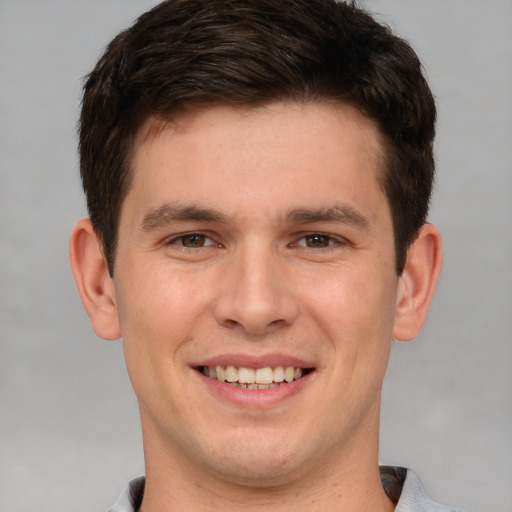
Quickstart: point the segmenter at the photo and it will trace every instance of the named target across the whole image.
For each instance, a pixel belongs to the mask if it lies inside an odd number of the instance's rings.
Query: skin
[[[134,146],[134,181],[122,207],[114,277],[110,279],[98,241],[88,219],[76,224],[71,240],[71,264],[82,299],[97,334],[109,340],[122,336],[128,371],[139,402],[143,433],[147,482],[142,511],[183,509],[198,511],[244,506],[244,510],[364,510],[392,510],[394,506],[382,490],[378,469],[378,430],[381,387],[393,338],[407,340],[415,337],[423,325],[441,265],[440,235],[432,225],[423,226],[410,250],[403,275],[396,275],[392,224],[389,205],[377,179],[382,167],[379,134],[375,124],[350,107],[344,105],[277,103],[261,107],[244,109],[221,106],[188,113],[168,123],[147,120]],[[306,377],[276,390],[242,391],[203,376],[197,366],[232,363],[238,366],[259,367],[291,364],[313,369]]]

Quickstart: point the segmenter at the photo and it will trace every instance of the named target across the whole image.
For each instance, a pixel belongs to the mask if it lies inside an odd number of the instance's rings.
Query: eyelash
[[[328,250],[333,249],[337,246],[345,245],[348,243],[345,239],[321,232],[311,232],[309,233],[301,234],[300,238],[296,239],[298,240],[290,245],[316,251],[317,250]],[[308,241],[315,238],[320,239],[325,241],[326,245],[316,247],[307,245]]]
[[[288,245],[290,247],[298,247],[302,249],[315,251],[322,250],[324,251],[331,250],[337,246],[342,246],[348,243],[345,239],[321,232],[310,232],[306,233],[301,233],[299,237]],[[165,242],[166,246],[174,245],[179,247],[180,250],[193,251],[210,247],[221,247],[221,244],[215,242],[215,241],[210,235],[200,232],[191,232],[175,236]],[[208,242],[204,245],[200,245],[196,247],[192,246],[188,246],[184,244],[185,240],[194,238],[193,237],[203,238],[203,241]],[[321,245],[316,247],[307,245],[309,240],[314,239],[314,238],[320,239],[319,241],[325,241],[326,245]]]
[[[176,245],[182,250],[188,250],[192,251],[205,248],[206,247],[219,246],[221,245],[215,242],[212,237],[204,233],[198,232],[189,232],[191,233],[186,233],[175,236],[165,242],[166,246]],[[183,245],[186,239],[191,239],[194,237],[201,237],[210,242],[205,245],[201,245],[197,247]]]

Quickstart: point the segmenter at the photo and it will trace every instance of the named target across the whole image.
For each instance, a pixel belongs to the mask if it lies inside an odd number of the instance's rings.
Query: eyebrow
[[[192,221],[218,223],[225,223],[227,220],[223,214],[215,210],[206,208],[199,207],[195,205],[179,205],[165,204],[160,207],[147,213],[142,220],[140,227],[141,231],[150,231],[166,225],[172,222],[180,221],[181,222]]]
[[[348,205],[337,205],[329,208],[311,209],[295,209],[288,213],[286,217],[288,222],[302,224],[322,222],[333,223],[341,223],[364,229],[368,229],[370,225],[369,220],[363,215]]]
[[[217,210],[196,206],[198,205],[183,205],[166,203],[158,208],[150,211],[144,216],[140,226],[141,230],[147,232],[164,226],[174,222],[191,222],[228,223],[227,217]],[[364,229],[368,229],[370,225],[368,219],[351,207],[347,205],[337,205],[329,208],[310,209],[302,208],[292,210],[285,215],[285,222],[292,224],[305,224],[322,222],[333,223],[341,223]]]

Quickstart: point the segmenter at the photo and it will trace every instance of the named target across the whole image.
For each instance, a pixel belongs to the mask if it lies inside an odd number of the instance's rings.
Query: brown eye
[[[321,248],[328,247],[331,242],[331,237],[326,235],[318,234],[313,234],[305,237],[305,246],[312,248]]]
[[[184,247],[193,248],[197,248],[204,247],[206,244],[207,237],[204,235],[196,233],[192,233],[181,237],[181,243]]]

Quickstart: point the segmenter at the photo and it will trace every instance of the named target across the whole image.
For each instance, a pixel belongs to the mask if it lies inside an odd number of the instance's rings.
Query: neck
[[[196,512],[219,510],[242,509],[249,512],[272,510],[272,512],[322,512],[329,510],[340,512],[370,511],[375,512],[390,512],[394,510],[394,506],[385,493],[381,483],[378,462],[378,420],[375,428],[359,428],[360,434],[351,445],[335,450],[326,450],[326,455],[315,461],[311,461],[290,473],[268,480],[234,479],[195,465],[194,461],[182,458],[181,454],[162,449],[163,443],[145,444],[146,464],[146,487],[141,512],[171,512],[179,510],[192,510]],[[145,431],[143,439],[158,439],[157,433]]]
[[[235,510],[240,509],[250,512],[273,510],[271,512],[322,512],[329,510],[340,512],[368,511],[377,512],[392,512],[395,506],[383,492],[378,469],[374,472],[356,475],[337,480],[326,480],[320,485],[316,484],[308,485],[296,482],[289,485],[270,487],[249,487],[223,483],[214,487],[207,481],[195,481],[193,489],[190,485],[183,486],[183,482],[169,481],[162,479],[148,479],[143,503],[139,512],[171,512],[181,510],[192,510],[196,512],[203,512],[215,510]]]

